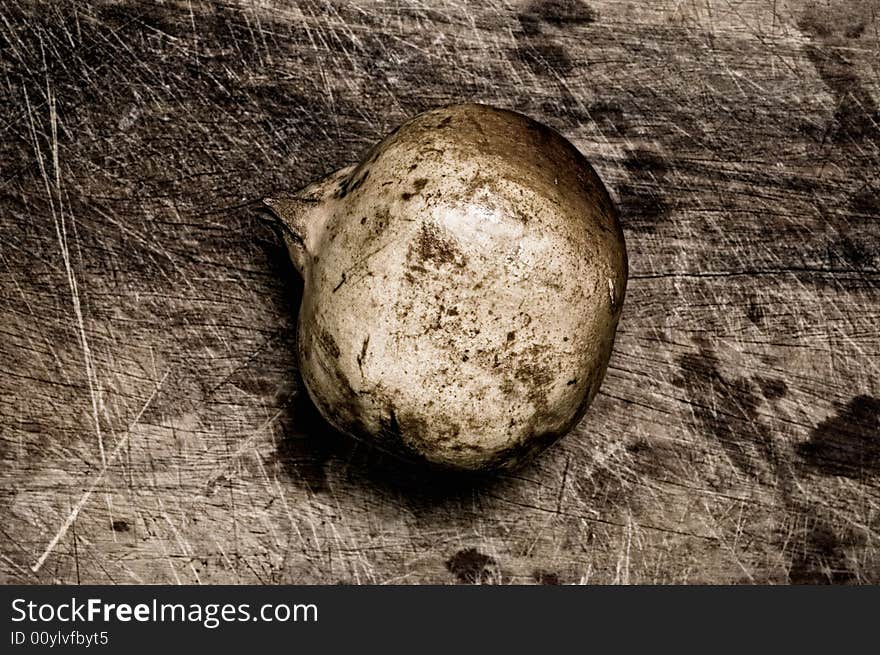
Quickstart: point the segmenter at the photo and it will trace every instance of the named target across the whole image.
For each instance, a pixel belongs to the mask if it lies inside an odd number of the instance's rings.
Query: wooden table
[[[876,1],[713,0],[494,2],[205,2],[51,3],[14,1],[2,10],[0,195],[0,580],[11,583],[593,583],[880,582],[880,8]],[[295,364],[295,318],[301,289],[279,240],[255,208],[262,197],[301,185],[352,161],[399,122],[428,107],[467,99],[522,110],[562,131],[591,159],[622,209],[632,272],[614,355],[599,396],[579,427],[533,463],[513,474],[459,481],[408,469],[328,430],[305,399]]]

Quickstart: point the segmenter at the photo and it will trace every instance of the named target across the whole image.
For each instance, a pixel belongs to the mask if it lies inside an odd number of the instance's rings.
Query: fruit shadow
[[[338,431],[323,417],[307,393],[296,360],[296,327],[303,291],[303,281],[290,260],[279,228],[268,213],[259,212],[268,234],[259,240],[267,258],[271,274],[284,282],[280,310],[290,317],[290,328],[281,334],[277,355],[289,358],[293,379],[281,385],[285,390],[277,400],[281,413],[278,418],[282,431],[273,460],[285,477],[317,494],[329,491],[331,474],[337,481],[341,475],[348,485],[395,495],[415,508],[468,499],[504,483],[510,477],[502,472],[467,473],[439,467],[424,461],[408,459]]]

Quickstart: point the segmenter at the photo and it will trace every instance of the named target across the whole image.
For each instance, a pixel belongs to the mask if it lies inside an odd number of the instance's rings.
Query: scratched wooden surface
[[[53,3],[12,1],[0,9],[0,333],[0,580],[11,583],[469,583],[880,582],[880,49],[878,1],[711,0],[498,2],[203,2]],[[452,480],[400,466],[322,426],[301,390],[293,357],[299,286],[278,239],[256,209],[256,200],[349,163],[400,121],[430,106],[465,99],[521,110],[556,127],[588,155],[620,204],[630,254],[631,278],[614,356],[601,392],[582,424],[536,462],[515,473],[482,480]]]

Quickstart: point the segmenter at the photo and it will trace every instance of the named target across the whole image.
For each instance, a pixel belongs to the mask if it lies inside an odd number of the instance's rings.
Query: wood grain
[[[880,35],[876,1],[800,2],[789,0],[463,2],[193,2],[61,3],[12,1],[0,13],[0,333],[0,579],[12,583],[578,583],[880,583]],[[482,101],[522,111],[559,129],[591,159],[622,209],[632,274],[612,364],[597,400],[578,429],[518,473],[480,480],[443,478],[401,466],[332,432],[317,418],[298,381],[293,347],[300,282],[256,207],[259,198],[302,185],[350,162],[403,119],[439,103]]]

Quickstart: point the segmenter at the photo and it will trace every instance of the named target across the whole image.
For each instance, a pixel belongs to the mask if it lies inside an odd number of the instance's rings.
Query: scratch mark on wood
[[[119,454],[127,444],[132,431],[155,397],[168,375],[167,371],[123,435],[118,440],[109,458],[105,460],[100,471],[75,505],[68,516],[62,524],[43,552],[31,568],[34,573],[38,572],[57,545],[64,537],[106,474],[109,466],[114,463]]]

